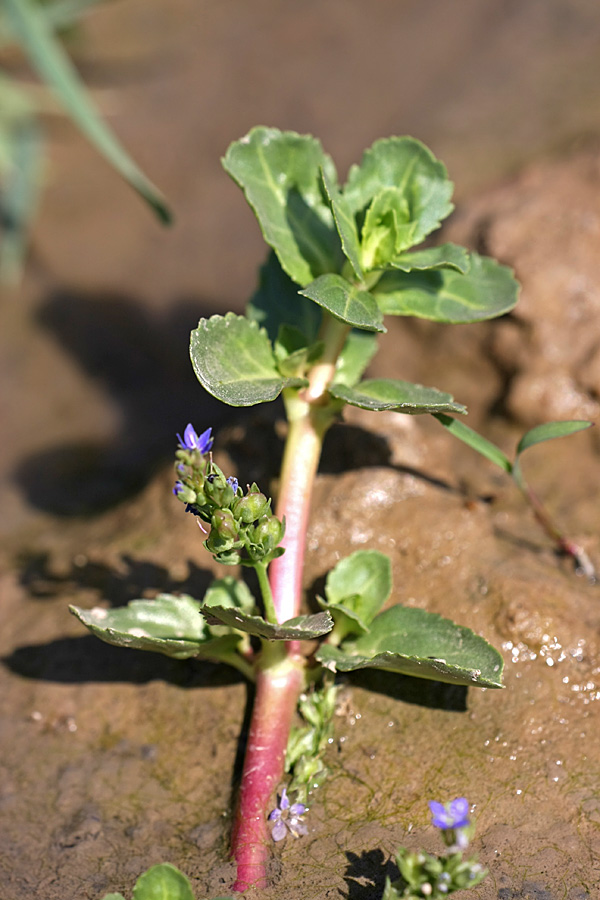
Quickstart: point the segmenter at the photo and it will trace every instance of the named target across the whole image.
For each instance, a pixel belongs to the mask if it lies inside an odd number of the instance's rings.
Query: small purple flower
[[[232,487],[234,494],[237,494],[238,489],[239,485],[238,479],[234,476],[231,476],[226,479],[228,485]]]
[[[182,490],[184,490],[184,486],[182,482],[179,480],[175,482],[175,484],[173,488],[173,494],[177,497]]]
[[[457,798],[449,803],[444,804],[434,801],[429,802],[429,807],[433,817],[432,821],[434,826],[443,830],[460,829],[469,826],[469,804],[467,798]]]
[[[285,787],[282,791],[278,806],[269,814],[268,819],[273,822],[272,837],[275,842],[281,841],[285,838],[288,831],[295,837],[299,837],[308,833],[308,829],[303,823],[301,818],[307,810],[304,804],[300,803],[290,804]]]
[[[183,439],[179,433],[177,435],[179,442],[180,449],[197,450],[202,454],[208,453],[214,440],[211,436],[212,428],[209,428],[200,435],[196,433],[191,423],[185,428]]]

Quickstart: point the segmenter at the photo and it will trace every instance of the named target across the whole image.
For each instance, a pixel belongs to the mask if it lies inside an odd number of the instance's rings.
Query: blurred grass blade
[[[12,127],[6,130],[0,137],[10,155],[11,165],[2,172],[0,198],[0,283],[6,285],[14,285],[20,280],[27,245],[30,225],[36,211],[39,189],[42,154],[42,143],[39,125],[34,117],[24,117]]]
[[[31,222],[35,214],[40,186],[43,157],[43,144],[41,132],[34,108],[25,92],[7,78],[0,75],[0,285],[16,285],[21,276]]]
[[[449,432],[508,473],[512,473],[512,464],[506,455],[495,445],[467,426],[462,422],[442,413],[438,413],[433,415]]]
[[[55,0],[55,2],[43,5],[41,9],[48,24],[57,31],[70,27],[92,7],[107,0]],[[17,36],[10,27],[7,10],[3,8],[3,0],[0,0],[0,49],[17,41]]]
[[[12,30],[40,77],[53,89],[66,110],[93,145],[123,177],[149,204],[163,223],[168,224],[172,218],[171,212],[163,196],[137,166],[105,123],[91,101],[74,67],[55,36],[42,10],[30,0],[4,0],[4,6]]]
[[[533,428],[524,434],[519,443],[516,452],[518,456],[530,447],[545,441],[562,437],[568,436],[590,427],[593,423],[586,420],[569,420],[565,421],[549,422]]]

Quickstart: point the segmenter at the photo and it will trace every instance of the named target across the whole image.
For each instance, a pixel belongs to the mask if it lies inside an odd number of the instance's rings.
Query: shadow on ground
[[[188,299],[175,302],[165,311],[156,313],[130,297],[108,294],[79,295],[62,291],[50,297],[37,312],[38,325],[52,336],[88,378],[102,389],[119,412],[121,428],[104,443],[86,441],[68,442],[33,453],[19,463],[14,474],[19,486],[33,506],[51,514],[65,517],[98,513],[141,490],[160,466],[171,457],[175,446],[175,434],[185,428],[193,409],[197,427],[208,421],[215,427],[232,414],[198,385],[186,351],[190,331],[196,327],[200,317],[212,315],[210,303]]]

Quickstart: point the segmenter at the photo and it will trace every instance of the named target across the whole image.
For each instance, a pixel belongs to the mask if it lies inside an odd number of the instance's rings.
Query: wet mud
[[[227,144],[257,121],[318,132],[344,168],[381,134],[411,131],[434,145],[458,182],[461,202],[443,237],[463,242],[514,267],[524,287],[516,312],[492,324],[447,327],[392,320],[371,374],[419,381],[450,391],[470,408],[469,422],[511,453],[523,429],[552,417],[597,417],[600,392],[600,302],[598,270],[600,152],[595,138],[600,20],[595,3],[460,3],[460,16],[433,3],[381,3],[381,20],[368,21],[357,6],[328,2],[282,12],[273,3],[200,5],[202,14],[186,29],[187,4],[162,5],[123,3],[94,26],[78,57],[92,81],[114,66],[127,85],[117,118],[139,159],[156,146],[157,177],[181,211],[180,229],[163,239],[122,186],[58,124],[51,126],[52,166],[70,171],[69,183],[50,178],[22,297],[2,307],[2,396],[10,440],[2,442],[0,610],[0,897],[4,900],[97,900],[110,890],[129,896],[137,875],[154,863],[169,861],[186,872],[199,898],[226,894],[233,876],[226,854],[231,811],[247,728],[249,690],[233,670],[108,647],[85,634],[66,607],[120,604],[165,590],[202,596],[215,572],[194,522],[171,495],[173,434],[190,419],[214,424],[217,462],[245,481],[258,480],[274,492],[284,429],[279,405],[232,413],[201,394],[186,358],[187,333],[200,316],[243,306],[263,249],[233,187],[224,188],[216,160]],[[436,851],[426,800],[468,796],[478,825],[474,847],[490,875],[476,893],[483,900],[589,900],[600,891],[600,655],[600,586],[589,583],[555,552],[506,476],[450,438],[434,420],[350,410],[327,438],[313,502],[305,583],[307,607],[336,560],[356,549],[379,548],[393,559],[394,601],[424,607],[473,628],[502,650],[506,662],[505,691],[467,689],[370,672],[347,679],[327,763],[332,776],[311,800],[308,837],[274,848],[267,900],[378,900],[398,844]],[[600,565],[600,461],[597,429],[532,450],[523,469],[561,526]],[[379,64],[364,80],[361,117],[348,93],[349,52],[363,52],[366,27]],[[403,34],[406,69],[393,67],[394,34]],[[399,77],[413,68],[420,76],[395,100]],[[235,267],[222,255],[233,239],[240,254]],[[318,35],[313,58],[299,54]],[[194,165],[200,173],[192,185],[185,173]],[[147,79],[144,93],[131,73]]]

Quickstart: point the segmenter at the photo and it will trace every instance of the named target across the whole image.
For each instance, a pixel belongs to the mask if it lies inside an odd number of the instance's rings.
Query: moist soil
[[[599,54],[585,63],[600,34],[600,17],[593,3],[459,3],[454,18],[433,3],[380,3],[382,21],[333,1],[284,12],[275,4],[201,6],[203,15],[186,28],[188,5],[175,2],[168,17],[159,3],[124,3],[99,16],[77,53],[89,79],[114,70],[129,86],[116,100],[128,142],[156,145],[158,166],[182,210],[183,227],[164,239],[147,224],[144,211],[62,126],[49,123],[54,172],[35,233],[31,268],[19,295],[2,302],[2,395],[11,441],[2,444],[1,658],[0,897],[4,900],[98,900],[112,890],[130,897],[137,876],[152,864],[169,861],[187,873],[198,898],[227,894],[233,875],[226,847],[248,721],[249,689],[232,669],[109,647],[84,633],[67,606],[119,605],[166,590],[201,597],[217,570],[201,546],[201,534],[171,493],[173,435],[189,421],[216,427],[216,461],[243,482],[257,480],[274,494],[285,428],[279,404],[247,411],[224,410],[202,395],[186,359],[187,333],[200,316],[243,306],[261,250],[240,196],[223,182],[215,161],[228,142],[257,121],[319,132],[344,165],[381,134],[411,130],[434,144],[457,178],[463,200],[441,239],[461,241],[514,267],[523,287],[518,309],[498,322],[467,327],[392,320],[371,374],[419,381],[450,391],[470,408],[469,423],[511,453],[524,429],[552,418],[595,418],[600,396],[600,189],[600,152],[593,136],[570,146],[592,126],[589,99],[598,84]],[[437,851],[426,800],[468,796],[477,824],[474,849],[491,873],[476,894],[484,900],[582,900],[597,897],[600,883],[600,740],[598,736],[600,591],[555,550],[506,476],[450,438],[434,419],[350,410],[328,435],[313,500],[305,581],[307,609],[334,563],[356,549],[377,548],[392,557],[395,602],[429,609],[475,629],[504,653],[506,690],[475,690],[372,672],[346,678],[327,761],[331,776],[311,799],[308,837],[274,847],[266,900],[378,899],[398,845]],[[525,473],[562,528],[600,565],[598,433],[592,429],[575,437],[534,448],[524,462]],[[346,55],[398,33],[419,76],[397,124],[397,106],[378,86],[395,82],[390,45],[364,83],[365,117],[331,116],[345,96]],[[314,60],[286,69],[286,54],[298,53],[318,33]],[[201,179],[179,183],[199,146]],[[529,92],[516,97],[512,69],[525,74]],[[239,267],[226,262],[225,250],[238,240]],[[534,96],[539,119],[526,113],[524,96]],[[150,93],[130,84],[141,68]],[[525,52],[544,36],[537,56]],[[112,35],[110,60],[100,52]],[[160,68],[144,71],[150,56]],[[273,86],[273,64],[283,71]]]

